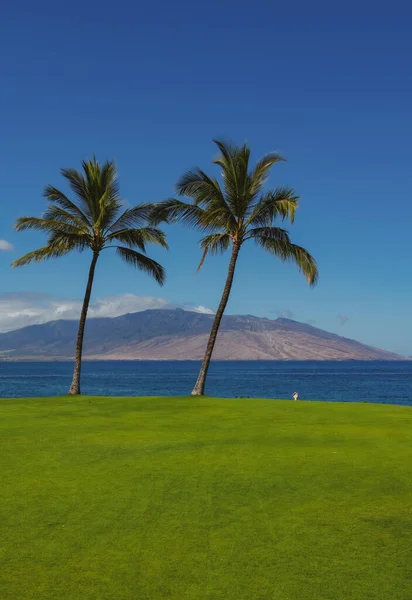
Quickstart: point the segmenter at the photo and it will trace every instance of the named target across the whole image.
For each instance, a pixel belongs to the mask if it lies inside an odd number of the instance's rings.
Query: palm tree
[[[141,204],[121,212],[122,202],[119,193],[119,187],[116,168],[113,161],[107,161],[101,167],[95,158],[91,161],[82,161],[83,173],[73,169],[61,169],[61,173],[67,181],[75,199],[71,201],[64,193],[52,186],[47,186],[43,194],[49,204],[42,218],[24,217],[18,219],[15,226],[16,230],[34,229],[47,232],[48,238],[46,245],[23,256],[11,265],[17,267],[24,266],[30,263],[63,256],[74,250],[81,251],[89,249],[93,252],[79,324],[76,347],[73,378],[69,394],[74,395],[80,394],[80,381],[84,332],[93,283],[96,264],[101,252],[109,248],[116,248],[117,254],[128,264],[149,274],[162,286],[165,279],[165,272],[162,266],[146,255],[146,244],[153,243],[167,248],[166,238],[163,232],[149,224],[151,209],[150,204]]]
[[[236,265],[240,250],[245,242],[252,240],[260,247],[284,261],[292,261],[305,276],[311,286],[315,285],[318,277],[317,267],[314,258],[303,248],[292,243],[286,230],[274,225],[275,221],[288,219],[293,223],[298,198],[290,188],[280,188],[267,191],[263,189],[272,166],[283,159],[279,154],[268,154],[258,161],[254,168],[249,169],[250,150],[246,143],[241,148],[231,143],[214,140],[221,154],[212,162],[220,167],[223,187],[215,177],[210,177],[199,168],[194,168],[183,175],[175,187],[180,196],[190,198],[193,202],[186,202],[176,199],[169,199],[155,205],[152,217],[152,223],[171,223],[179,221],[208,234],[199,241],[203,252],[199,267],[201,268],[208,253],[213,254],[222,253],[231,248],[231,255],[227,277],[221,300],[214,319],[201,368],[192,395],[203,395],[208,370],[221,320],[227,304],[232,286]]]

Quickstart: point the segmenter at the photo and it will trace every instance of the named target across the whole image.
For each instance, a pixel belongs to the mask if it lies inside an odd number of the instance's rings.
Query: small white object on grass
[[[295,392],[293,394],[293,398],[295,401],[298,400],[299,395],[297,394],[299,393]]]

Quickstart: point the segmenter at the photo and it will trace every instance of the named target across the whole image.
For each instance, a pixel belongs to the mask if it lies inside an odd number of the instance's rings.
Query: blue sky
[[[243,248],[228,311],[275,318],[281,313],[345,336],[402,353],[412,354],[412,282],[410,269],[412,208],[412,141],[411,13],[346,16],[313,10],[311,15],[297,5],[287,13],[272,2],[258,3],[244,10],[239,3],[153,3],[145,7],[135,2],[92,2],[84,4],[47,2],[10,4],[3,8],[0,41],[2,130],[0,148],[2,171],[0,238],[13,245],[14,250],[0,250],[0,324],[33,322],[39,304],[47,308],[76,303],[83,296],[87,266],[85,254],[12,271],[8,266],[13,259],[44,242],[41,234],[13,232],[12,224],[19,215],[40,215],[45,207],[41,194],[45,184],[62,185],[59,167],[74,166],[95,153],[99,159],[116,158],[122,191],[127,202],[156,201],[173,194],[173,184],[187,168],[197,165],[213,173],[213,137],[223,136],[239,142],[248,141],[256,159],[268,151],[280,151],[289,161],[274,168],[270,185],[291,184],[302,198],[295,225],[289,229],[295,242],[306,246],[318,260],[321,278],[316,289],[311,289],[291,265],[282,265],[251,245]],[[195,274],[199,258],[196,233],[176,227],[168,229],[170,253],[155,249],[152,253],[168,269],[168,280],[163,290],[142,274],[138,274],[107,253],[98,267],[94,291],[95,307],[115,302],[119,312],[124,294],[143,297],[142,306],[169,304],[216,308],[222,289],[229,257],[210,257],[200,274]]]

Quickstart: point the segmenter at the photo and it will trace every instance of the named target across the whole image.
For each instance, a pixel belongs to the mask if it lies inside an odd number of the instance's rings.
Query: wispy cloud
[[[275,309],[273,310],[269,310],[270,314],[274,314],[279,318],[285,318],[292,319],[294,318],[294,314],[291,310],[287,309]]]
[[[14,249],[13,245],[5,240],[0,239],[0,251],[11,251]]]
[[[347,315],[343,314],[338,314],[336,317],[339,322],[340,325],[343,326],[349,321],[349,317]]]
[[[29,325],[39,324],[49,321],[61,319],[75,319],[79,317],[82,304],[81,300],[76,299],[58,298],[51,295],[33,292],[24,292],[20,293],[0,293],[0,332],[10,331]],[[108,296],[96,299],[89,307],[89,318],[104,317],[114,317],[129,313],[138,312],[150,309],[172,309],[178,306],[163,298],[146,296],[137,296],[133,294],[125,294],[116,296]],[[212,310],[206,307],[200,306],[181,306],[185,310],[207,314],[213,314]]]
[[[213,310],[202,305],[197,306],[194,302],[190,301],[186,301],[182,303],[178,305],[178,306],[184,310],[206,314],[214,314]]]
[[[196,306],[189,308],[190,307],[185,307],[184,309],[189,311],[196,312],[204,314],[214,314],[214,311],[209,308],[208,308],[204,306],[200,305],[198,306],[196,308]]]

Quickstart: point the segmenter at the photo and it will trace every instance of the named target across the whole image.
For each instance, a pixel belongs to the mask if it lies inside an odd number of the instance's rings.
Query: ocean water
[[[296,390],[302,400],[350,401],[412,405],[412,361],[396,362],[377,362],[349,361],[345,362],[291,361],[276,362],[272,361],[213,361],[210,369],[206,392],[210,395],[224,397],[243,397],[290,398]],[[82,393],[93,395],[137,396],[142,395],[189,395],[194,384],[201,364],[196,361],[108,361],[90,362],[84,361],[82,376]],[[21,363],[0,361],[0,397],[28,397],[60,395],[66,393],[70,385],[72,373],[72,362],[53,362]]]

